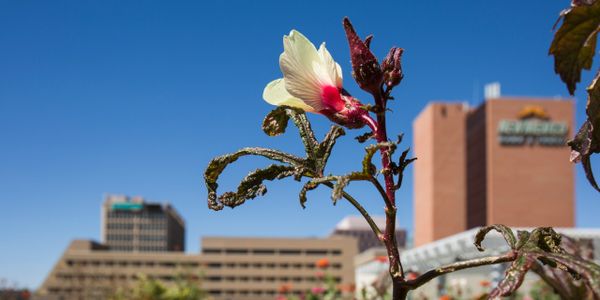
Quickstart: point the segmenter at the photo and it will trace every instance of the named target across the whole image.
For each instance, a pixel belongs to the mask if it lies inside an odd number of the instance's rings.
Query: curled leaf
[[[372,132],[367,132],[363,134],[356,137],[355,138],[359,143],[363,143],[370,139],[374,137],[374,133]]]
[[[315,157],[316,157],[316,163],[317,175],[322,176],[325,167],[334,145],[339,137],[345,135],[344,129],[336,125],[332,125],[330,129],[326,135],[321,143],[317,146]]]
[[[598,191],[600,190],[593,174],[590,156],[594,153],[600,152],[600,85],[598,82],[600,79],[600,73],[598,73],[590,85],[587,89],[588,93],[588,99],[586,107],[587,120],[583,124],[573,139],[567,143],[571,148],[571,155],[570,160],[576,163],[581,162],[587,178],[590,184]]]
[[[204,173],[205,184],[208,190],[208,207],[214,210],[219,210],[223,208],[223,204],[218,202],[217,195],[217,190],[218,186],[217,181],[220,175],[228,165],[234,162],[241,157],[249,155],[261,156],[266,158],[288,164],[297,168],[306,164],[305,159],[290,154],[275,150],[266,148],[260,148],[244,148],[234,153],[224,155],[217,157],[210,161]]]
[[[494,230],[500,233],[503,237],[511,249],[515,249],[517,242],[513,232],[510,228],[504,225],[498,224],[493,224],[495,225],[486,226],[480,229],[477,233],[475,237],[475,241],[474,243],[476,247],[480,252],[486,250],[482,247],[481,243],[485,238],[485,237],[489,231]]]
[[[285,132],[288,123],[289,117],[285,106],[280,106],[271,111],[264,119],[262,124],[262,128],[265,133],[270,136],[276,136],[281,134]]]
[[[570,276],[570,281],[582,279],[589,290],[595,296],[590,299],[600,299],[600,267],[593,262],[586,260],[572,252],[568,252],[561,246],[562,236],[549,227],[535,228],[531,233],[523,231],[518,232],[519,239],[516,243],[517,246],[513,250],[516,257],[507,270],[504,277],[490,294],[488,299],[498,299],[503,296],[509,296],[522,284],[525,274],[530,270],[538,271],[547,268],[551,268],[557,272],[561,272]],[[507,232],[504,228],[503,231]]]
[[[277,165],[273,164],[263,169],[258,169],[248,174],[240,183],[236,192],[226,192],[218,198],[221,205],[227,206],[233,208],[242,204],[248,199],[252,199],[258,196],[262,196],[266,193],[267,189],[262,181],[280,179],[293,175],[295,171],[295,167],[289,166]]]
[[[549,53],[554,56],[555,72],[560,75],[561,79],[567,86],[569,93],[573,95],[577,84],[581,78],[581,73],[583,69],[589,70],[591,68],[596,46],[597,34],[600,24],[600,0],[590,5],[575,6],[568,10],[562,13],[563,22],[556,33],[550,47]]]

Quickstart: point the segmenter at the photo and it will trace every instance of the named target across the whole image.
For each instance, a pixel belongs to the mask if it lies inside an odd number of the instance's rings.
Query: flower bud
[[[392,47],[386,57],[382,63],[382,68],[383,72],[384,82],[389,89],[399,84],[403,78],[403,75],[401,63],[401,57],[404,51],[402,48]]]
[[[372,94],[376,94],[379,93],[383,79],[382,71],[377,60],[369,48],[368,44],[370,44],[371,38],[367,38],[366,41],[360,39],[354,29],[349,19],[347,17],[343,19],[343,23],[350,49],[350,53],[353,70],[353,76],[360,88]]]

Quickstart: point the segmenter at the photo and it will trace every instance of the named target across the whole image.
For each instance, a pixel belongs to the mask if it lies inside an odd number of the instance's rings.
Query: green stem
[[[369,214],[359,202],[353,197],[346,192],[343,192],[343,197],[349,202],[358,210],[369,225],[378,238],[379,238],[383,235],[382,234],[379,228]],[[323,184],[327,186],[332,189],[333,189],[334,185],[330,182],[324,182]]]

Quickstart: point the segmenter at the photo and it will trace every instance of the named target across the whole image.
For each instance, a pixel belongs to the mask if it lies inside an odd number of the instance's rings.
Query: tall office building
[[[184,237],[185,225],[183,220],[173,207],[167,204],[145,202],[141,197],[130,197],[119,195],[107,195],[102,207],[102,242],[112,251],[154,252],[167,251],[184,251]]]
[[[415,245],[419,246],[474,227],[499,223],[511,226],[530,227],[543,226],[570,227],[574,225],[574,171],[569,159],[569,149],[564,143],[573,133],[573,101],[562,99],[516,98],[489,98],[478,107],[473,109],[464,104],[452,103],[430,103],[413,122],[415,156],[419,158],[414,164]]]
[[[371,228],[362,216],[347,216],[338,223],[333,231],[332,236],[348,236],[356,238],[358,242],[358,249],[359,253],[374,247],[384,247],[380,240],[376,237]],[[406,244],[406,231],[397,227],[396,232],[396,240],[399,247],[404,248]],[[371,217],[383,233],[385,229],[385,217],[377,216]]]

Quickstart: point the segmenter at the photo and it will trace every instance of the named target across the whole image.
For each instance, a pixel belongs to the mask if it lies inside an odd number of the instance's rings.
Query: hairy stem
[[[458,262],[443,266],[426,272],[415,279],[402,282],[400,285],[411,290],[419,287],[439,276],[464,269],[487,265],[509,262],[515,260],[517,256],[517,253],[512,251],[500,256],[496,256],[480,258]]]
[[[382,172],[384,176],[385,190],[386,197],[384,197],[386,204],[385,210],[386,216],[386,224],[383,239],[389,258],[389,272],[392,278],[393,286],[393,299],[404,299],[406,296],[399,283],[404,281],[404,271],[401,263],[395,234],[396,224],[396,211],[395,192],[398,187],[394,184],[394,176],[391,167],[391,158],[389,148],[382,148],[380,150],[382,165]],[[372,120],[369,116],[365,117],[365,121],[374,133],[377,142],[388,142],[386,123],[386,97],[382,91],[374,95],[377,111],[377,121]]]

